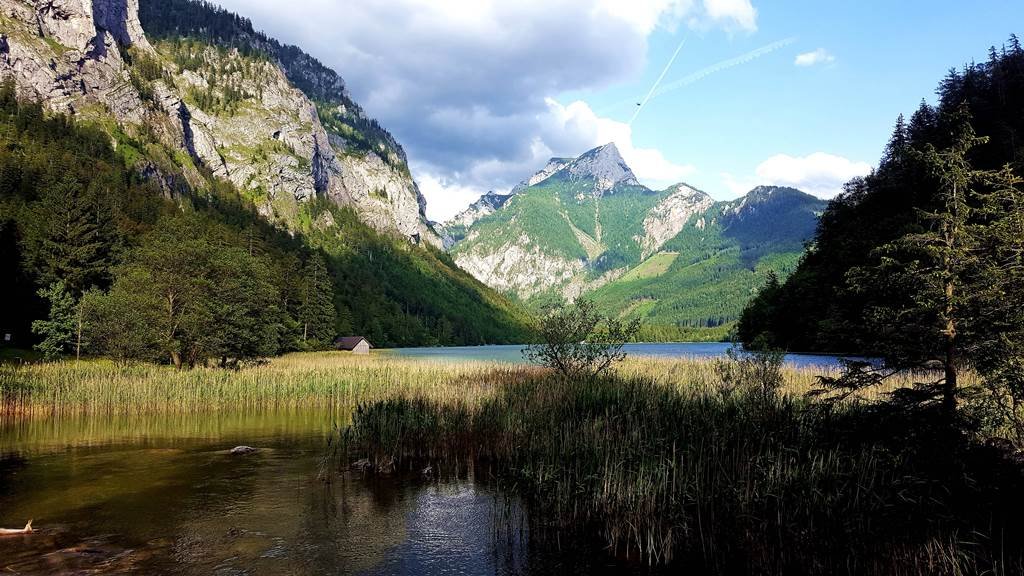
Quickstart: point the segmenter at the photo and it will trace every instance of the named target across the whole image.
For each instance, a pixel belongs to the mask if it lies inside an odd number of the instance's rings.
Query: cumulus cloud
[[[294,5],[270,0],[218,0],[224,7],[251,18],[257,27],[286,42],[297,44],[343,75],[354,97],[404,144],[417,180],[431,179],[425,186],[430,217],[443,216],[432,206],[448,202],[446,195],[461,197],[467,188],[483,191],[510,187],[543,164],[543,154],[575,155],[581,153],[579,132],[571,136],[552,132],[560,118],[550,106],[550,99],[566,92],[601,89],[639,73],[645,64],[648,36],[659,27],[673,29],[682,23],[748,31],[756,29],[756,12],[748,0],[420,0],[385,0],[369,2],[341,2],[337,0],[305,0],[299,10]],[[664,172],[664,167],[651,152],[633,151],[634,158]],[[571,122],[598,124],[596,119],[577,118]],[[604,143],[586,139],[587,145]]]
[[[727,26],[736,26],[747,31],[754,31],[757,27],[756,22],[757,12],[749,0],[704,0],[703,4],[710,19],[719,23],[723,23]]]
[[[806,156],[774,155],[758,165],[755,172],[756,176],[749,178],[738,178],[728,174],[723,174],[723,183],[736,195],[745,193],[756,185],[772,185],[793,187],[822,198],[831,198],[841,192],[844,184],[855,177],[867,175],[871,170],[871,165],[865,162],[852,161],[844,157],[821,152],[816,152]]]
[[[824,48],[819,48],[816,50],[798,54],[795,59],[794,64],[801,67],[808,67],[820,64],[827,64],[835,62],[835,57]]]

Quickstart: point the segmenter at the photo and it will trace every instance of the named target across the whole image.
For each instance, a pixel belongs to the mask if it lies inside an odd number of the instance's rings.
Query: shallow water
[[[365,478],[357,474],[334,472],[330,484],[317,480],[317,472],[337,415],[315,410],[279,413],[42,420],[0,425],[0,526],[14,529],[33,517],[37,533],[0,538],[0,573],[30,574],[155,573],[196,574],[585,574],[636,569],[618,564],[602,550],[559,550],[548,542],[542,546],[531,539],[526,514],[516,501],[469,477],[440,483],[416,473],[390,478]],[[261,450],[250,456],[231,456],[227,450],[243,443]]]
[[[493,345],[491,346],[403,348],[387,351],[400,356],[445,361],[464,361],[469,360],[511,363],[526,363],[523,355],[524,345]],[[660,358],[712,358],[723,357],[733,345],[728,343],[636,343],[624,345],[624,351],[631,356],[644,356]],[[833,355],[806,354],[789,354],[784,357],[787,364],[800,368],[839,368],[844,357]]]

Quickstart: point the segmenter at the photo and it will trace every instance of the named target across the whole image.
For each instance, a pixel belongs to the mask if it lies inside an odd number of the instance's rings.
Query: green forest
[[[988,60],[951,70],[938,87],[936,106],[923,102],[908,121],[901,115],[875,172],[847,184],[845,193],[833,200],[821,219],[812,245],[794,273],[783,284],[774,276],[745,309],[737,331],[747,347],[858,353],[884,358],[884,368],[856,367],[834,383],[849,390],[873,384],[900,370],[939,370],[934,382],[922,384],[912,394],[925,398],[940,396],[947,409],[956,407],[959,371],[968,365],[978,371],[989,385],[1008,392],[1008,408],[1024,398],[1020,370],[1024,339],[1024,188],[1019,174],[1024,166],[1024,51],[1015,35],[1001,49],[991,48]]]
[[[13,335],[15,347],[35,347],[48,357],[96,353],[122,360],[154,360],[184,366],[214,363],[227,366],[292,350],[324,348],[339,334],[361,334],[378,347],[442,344],[477,344],[521,341],[528,337],[528,319],[518,308],[456,268],[445,254],[371,230],[350,210],[316,199],[304,206],[306,221],[331,211],[333,226],[306,234],[283,230],[262,219],[246,196],[229,184],[206,175],[204,188],[171,194],[127,164],[144,151],[160,151],[157,144],[132,139],[117,131],[116,150],[107,129],[78,123],[62,115],[46,113],[38,103],[19,101],[12,82],[0,88],[0,239],[6,247],[0,262],[9,295],[3,330]]]

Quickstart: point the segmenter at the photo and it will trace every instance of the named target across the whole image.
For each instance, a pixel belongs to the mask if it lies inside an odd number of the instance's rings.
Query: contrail
[[[657,83],[641,104],[640,109],[651,100],[694,83],[715,73],[750,62],[770,53],[792,44],[798,40],[794,37],[790,37],[764,46],[741,55],[711,65],[659,88]],[[631,103],[633,101],[623,101],[602,110],[602,114]],[[630,121],[631,125],[639,113],[638,109]]]
[[[789,38],[773,43],[744,54],[715,64],[668,84],[656,92],[652,97],[657,97],[691,84],[713,74],[754,60],[796,42],[796,38]]]
[[[631,126],[644,107],[654,94],[668,72],[687,41],[689,34],[687,34],[680,42],[667,64],[647,94],[637,107],[633,115],[628,124]]]

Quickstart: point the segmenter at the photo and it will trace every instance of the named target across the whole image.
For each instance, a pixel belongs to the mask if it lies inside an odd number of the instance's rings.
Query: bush
[[[599,314],[593,301],[580,297],[571,305],[551,307],[541,322],[540,332],[543,343],[528,348],[524,353],[530,361],[556,370],[566,377],[572,379],[597,376],[626,357],[622,349],[625,343],[633,339],[642,326],[639,319],[624,321]]]

